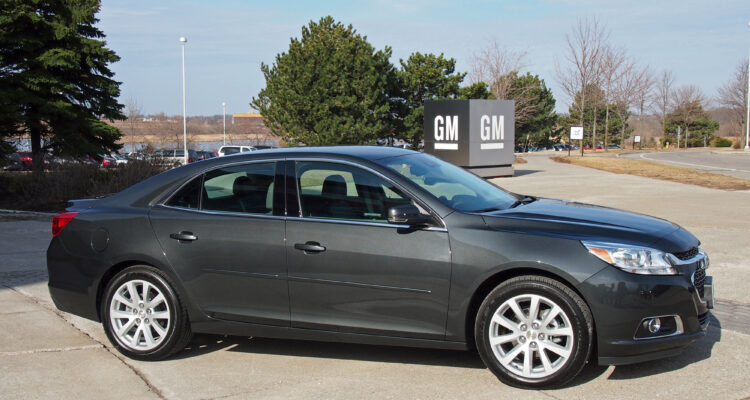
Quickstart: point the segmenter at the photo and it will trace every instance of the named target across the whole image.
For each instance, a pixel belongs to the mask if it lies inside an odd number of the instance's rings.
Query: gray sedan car
[[[388,147],[336,147],[268,150],[206,160],[165,172],[109,197],[78,201],[53,220],[53,237],[47,253],[50,292],[57,308],[101,322],[114,347],[132,359],[162,360],[186,347],[192,332],[451,349],[476,349],[487,367],[502,381],[518,387],[559,387],[574,378],[589,360],[605,364],[635,363],[676,354],[705,334],[713,298],[712,280],[706,273],[708,258],[693,235],[669,221],[614,209],[510,193],[464,170],[426,154]]]

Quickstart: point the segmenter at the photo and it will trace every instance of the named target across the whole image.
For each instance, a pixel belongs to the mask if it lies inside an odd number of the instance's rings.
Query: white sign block
[[[578,127],[574,126],[572,127],[571,128],[570,135],[570,139],[573,140],[582,140],[583,138],[583,127]]]
[[[634,142],[636,143],[640,143],[641,141],[641,136],[638,136],[638,135],[634,137]]]

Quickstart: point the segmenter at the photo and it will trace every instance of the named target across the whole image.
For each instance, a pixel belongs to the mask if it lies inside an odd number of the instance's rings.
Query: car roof
[[[369,161],[390,157],[410,154],[414,154],[414,151],[401,148],[382,146],[325,146],[323,147],[300,147],[264,149],[260,152],[242,153],[232,155],[229,157],[240,157],[254,158],[259,156],[272,154],[288,156],[300,155],[305,156],[343,156],[364,159]]]
[[[259,151],[239,153],[222,157],[216,157],[188,164],[184,166],[166,171],[138,183],[120,192],[100,200],[105,204],[110,202],[122,204],[128,204],[138,207],[146,206],[188,177],[202,170],[227,163],[291,157],[297,156],[306,157],[337,158],[372,162],[379,159],[412,154],[421,154],[414,151],[398,148],[374,146],[336,146],[332,147],[303,147],[270,149]]]

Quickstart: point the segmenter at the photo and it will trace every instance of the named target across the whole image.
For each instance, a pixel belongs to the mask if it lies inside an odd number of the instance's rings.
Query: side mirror
[[[411,204],[403,205],[392,207],[388,210],[388,223],[395,224],[408,225],[412,227],[426,226],[433,223],[432,217],[428,215],[422,214],[418,208]]]

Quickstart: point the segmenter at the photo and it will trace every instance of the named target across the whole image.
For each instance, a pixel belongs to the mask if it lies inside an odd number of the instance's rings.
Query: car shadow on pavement
[[[607,379],[618,380],[636,379],[643,377],[681,369],[688,365],[710,358],[714,344],[721,341],[722,330],[720,321],[715,316],[710,315],[710,324],[706,336],[688,346],[683,352],[676,356],[660,360],[629,365],[617,366]]]
[[[169,359],[178,359],[194,357],[220,350],[260,354],[337,359],[380,362],[384,362],[485,369],[484,365],[475,351],[463,351],[354,344],[247,337],[222,336],[218,335],[196,334],[185,349]]]
[[[537,170],[515,169],[513,175],[508,177],[509,178],[510,178],[527,175],[535,173],[542,172],[543,171]]]

